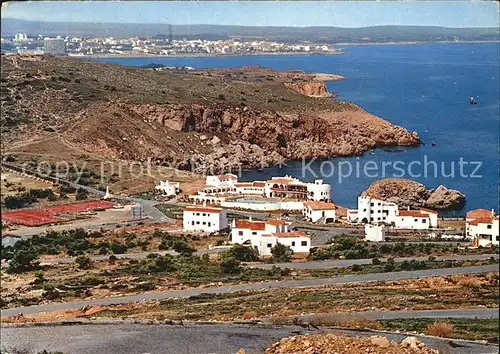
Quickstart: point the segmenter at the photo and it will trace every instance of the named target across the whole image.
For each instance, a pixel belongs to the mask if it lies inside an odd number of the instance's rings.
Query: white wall
[[[294,253],[310,253],[311,242],[310,238],[306,237],[281,237],[269,236],[265,236],[260,239],[259,248],[259,254],[262,256],[271,256],[271,250],[278,242],[286,246],[288,246],[292,249]],[[303,241],[306,245],[301,245]]]
[[[384,242],[385,240],[385,226],[381,225],[374,225],[366,224],[365,227],[365,239],[366,241],[375,242]]]
[[[429,227],[429,219],[426,217],[402,216],[397,216],[395,220],[395,226],[396,228],[407,229],[428,229]]]
[[[437,228],[438,226],[438,214],[436,213],[426,211],[421,209],[420,212],[429,216],[429,226],[433,228]]]
[[[320,201],[327,201],[331,200],[331,186],[330,184],[326,184],[321,180],[315,180],[314,183],[308,183],[307,185],[308,197],[309,200]]]
[[[219,212],[193,211],[188,211],[184,210],[183,215],[183,227],[184,231],[216,232],[224,229],[228,227],[227,213],[224,209]]]
[[[336,214],[335,209],[315,210],[308,206],[304,206],[303,213],[304,216],[312,222],[316,222],[322,218],[324,217],[327,218],[332,218],[334,222],[336,218]]]
[[[491,243],[492,245],[499,246],[499,220],[494,219],[492,223],[488,224],[489,223],[478,223],[478,225],[469,225],[469,232],[470,236],[476,238],[480,241],[480,245],[484,246],[487,244]]]

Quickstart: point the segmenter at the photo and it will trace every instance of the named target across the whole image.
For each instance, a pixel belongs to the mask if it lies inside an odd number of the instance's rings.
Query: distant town
[[[194,55],[235,55],[305,53],[338,54],[344,53],[343,49],[338,49],[329,44],[295,43],[285,43],[273,41],[259,40],[243,41],[232,39],[228,40],[174,39],[167,35],[161,35],[150,37],[118,38],[108,37],[96,37],[92,38],[72,37],[59,35],[55,37],[44,37],[43,35],[29,36],[25,33],[16,33],[14,37],[1,37],[1,44],[2,54],[39,54],[82,56],[171,56]]]

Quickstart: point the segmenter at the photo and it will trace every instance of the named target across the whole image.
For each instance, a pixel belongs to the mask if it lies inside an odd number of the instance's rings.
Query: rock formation
[[[31,61],[22,56],[4,57],[2,59],[2,117],[3,141],[11,156],[18,152],[39,154],[38,140],[43,143],[53,139],[53,143],[46,145],[44,153],[57,157],[67,148],[74,150],[74,156],[93,154],[94,158],[136,161],[150,161],[175,167],[191,169],[196,172],[259,168],[287,160],[318,157],[323,158],[359,155],[377,146],[390,145],[416,145],[420,143],[418,135],[366,112],[352,103],[308,96],[326,96],[327,90],[323,80],[343,79],[337,75],[304,73],[300,71],[279,72],[263,68],[243,68],[185,71],[165,70],[160,72],[106,63],[47,56]]]
[[[336,335],[332,333],[316,334],[293,336],[288,338],[284,338],[270,346],[264,354],[306,353],[338,353],[361,354],[369,353],[380,354],[425,354],[438,353],[438,351],[427,347],[424,343],[413,337],[406,338],[400,343],[388,340],[387,338],[379,335],[374,335],[370,337],[352,337]]]
[[[435,189],[430,190],[423,184],[412,180],[401,178],[387,178],[373,182],[361,195],[377,195],[389,201],[397,204],[401,207],[409,207],[415,208],[422,207],[426,207],[434,209],[450,209],[459,207],[463,205],[465,201],[465,195],[458,191],[449,189],[442,185]]]
[[[285,83],[284,85],[293,89],[305,95],[315,97],[324,97],[329,96],[326,86],[324,82],[316,81],[309,82],[299,82]]]

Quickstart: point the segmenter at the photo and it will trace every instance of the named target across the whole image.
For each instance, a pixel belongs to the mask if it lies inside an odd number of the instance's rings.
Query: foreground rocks
[[[323,353],[338,353],[361,354],[369,353],[380,354],[423,354],[438,353],[438,351],[426,347],[425,344],[414,337],[409,337],[405,339],[400,343],[390,341],[385,337],[376,335],[369,337],[351,337],[339,336],[330,333],[326,334],[319,334],[295,336],[283,339],[269,347],[264,354],[291,354],[300,353],[304,354]]]
[[[415,208],[422,207],[426,207],[434,209],[451,209],[463,206],[466,198],[464,194],[458,191],[450,189],[441,185],[435,189],[429,189],[423,184],[419,182],[402,178],[387,178],[373,182],[361,195],[377,195],[389,201],[397,204],[401,207],[410,207]]]

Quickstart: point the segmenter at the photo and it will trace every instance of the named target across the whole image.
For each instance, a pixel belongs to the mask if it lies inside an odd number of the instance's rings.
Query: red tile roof
[[[309,238],[311,237],[304,232],[300,231],[290,231],[292,232],[276,233],[272,233],[271,235],[275,237],[281,238],[292,237],[305,237]]]
[[[426,214],[424,214],[417,210],[399,210],[399,216],[409,216],[416,217],[427,218],[430,217]]]
[[[473,225],[477,226],[479,223],[486,224],[492,224],[494,219],[498,219],[491,216],[490,217],[486,217],[480,218],[475,219],[470,222],[469,221],[469,225]]]
[[[228,179],[237,180],[237,176],[230,174],[222,174],[224,175],[219,175],[217,176],[219,180],[224,179]]]
[[[421,211],[434,214],[438,214],[439,213],[431,209],[424,208],[420,208]]]
[[[266,224],[275,225],[285,225],[285,220],[279,219],[268,219],[266,222]]]
[[[237,187],[240,187],[253,186],[253,183],[249,182],[245,182],[241,183],[235,183],[236,188]]]
[[[376,195],[370,195],[369,197],[372,199],[383,201],[385,200],[381,197]]]
[[[333,203],[329,203],[320,201],[310,201],[308,202],[304,202],[304,205],[309,207],[314,210],[333,210],[335,209],[335,205]]]
[[[265,187],[266,183],[261,181],[255,181],[254,183],[253,181],[253,186],[258,187]]]
[[[219,213],[223,210],[218,208],[204,207],[192,206],[188,206],[184,208],[184,211],[198,212],[215,213]]]
[[[264,231],[265,229],[265,222],[261,221],[240,220],[239,220],[236,220],[236,223],[235,228],[246,229],[248,229],[256,231]]]
[[[268,182],[272,183],[283,184],[289,184],[296,181],[294,181],[292,178],[281,177],[283,178],[274,178]]]
[[[491,210],[481,209],[474,209],[476,210],[472,210],[466,213],[466,218],[469,219],[483,218],[492,216],[492,214]]]

